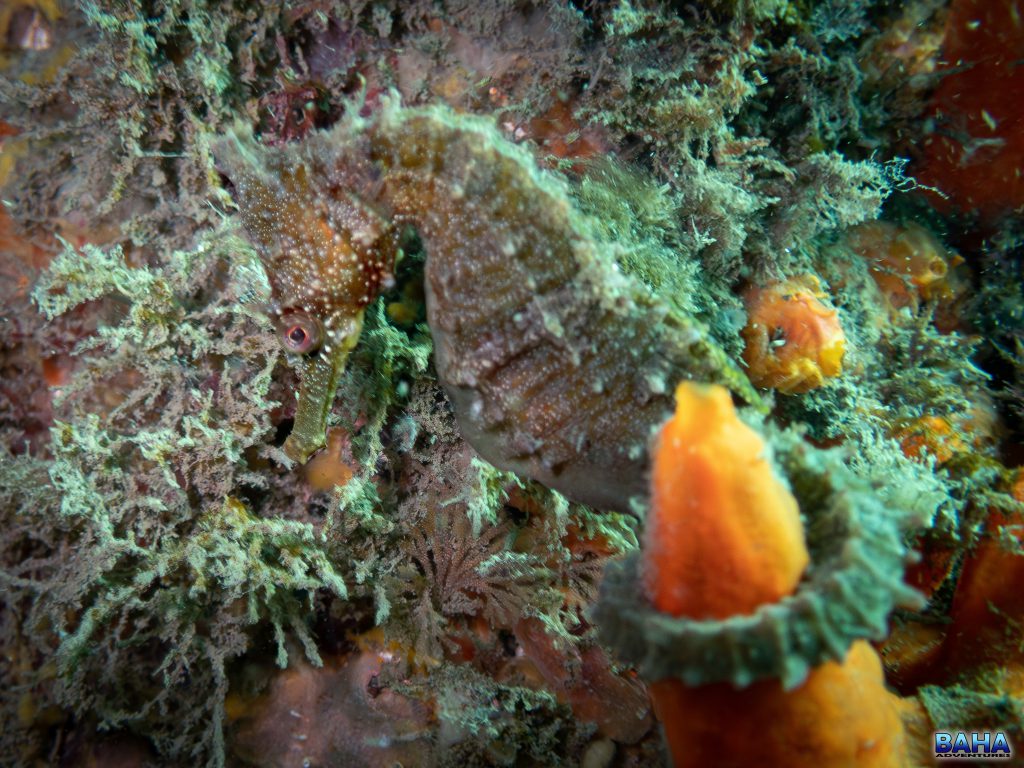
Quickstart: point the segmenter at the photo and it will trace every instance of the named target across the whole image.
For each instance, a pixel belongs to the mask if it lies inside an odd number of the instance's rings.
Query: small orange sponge
[[[762,604],[776,601],[794,590],[809,560],[796,500],[776,476],[765,457],[765,446],[760,436],[738,418],[727,389],[685,382],[676,389],[676,415],[662,427],[653,466],[651,511],[647,521],[644,546],[644,582],[653,605],[661,612],[701,619],[751,613]]]
[[[803,275],[760,287],[751,287],[744,296],[749,320],[742,332],[746,344],[743,356],[750,379],[756,386],[776,389],[785,394],[802,393],[822,386],[827,378],[834,377],[841,373],[846,341],[836,309],[830,305],[817,277],[810,275]]]

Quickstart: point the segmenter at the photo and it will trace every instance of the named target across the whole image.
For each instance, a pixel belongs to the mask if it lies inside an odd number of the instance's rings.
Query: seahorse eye
[[[282,343],[287,350],[296,354],[307,354],[317,351],[322,344],[324,335],[322,325],[316,318],[303,311],[291,311],[283,314],[279,323],[279,333]]]

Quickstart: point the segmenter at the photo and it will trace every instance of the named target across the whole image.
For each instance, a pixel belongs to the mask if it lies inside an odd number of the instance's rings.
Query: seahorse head
[[[272,293],[270,312],[283,348],[296,357],[300,376],[299,401],[293,430],[284,447],[287,454],[301,463],[324,444],[326,417],[348,354],[359,338],[364,309],[391,282],[393,268],[399,252],[397,232],[391,218],[381,215],[370,204],[354,195],[340,178],[333,184],[330,175],[316,167],[318,160],[313,144],[272,148],[260,145],[247,128],[237,128],[215,146],[218,164],[234,185],[233,193],[244,225],[266,271]]]

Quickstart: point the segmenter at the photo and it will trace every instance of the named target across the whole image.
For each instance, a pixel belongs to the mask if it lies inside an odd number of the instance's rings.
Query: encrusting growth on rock
[[[439,108],[405,109],[388,100],[375,115],[363,119],[351,113],[329,132],[313,134],[298,146],[261,147],[243,127],[215,147],[220,164],[234,183],[240,209],[269,275],[286,348],[305,354],[295,431],[285,446],[291,456],[303,462],[323,445],[327,413],[346,353],[357,341],[362,310],[393,270],[400,225],[414,225],[424,242],[427,319],[433,336],[437,373],[454,405],[464,437],[492,464],[530,477],[594,507],[627,511],[633,498],[646,495],[647,445],[652,431],[672,409],[668,382],[694,377],[726,384],[753,404],[759,398],[746,379],[695,320],[675,312],[640,281],[618,271],[613,244],[600,242],[587,218],[575,210],[563,182],[538,168],[532,154],[501,137],[492,122]],[[306,341],[306,321],[326,332],[323,350],[296,348]]]

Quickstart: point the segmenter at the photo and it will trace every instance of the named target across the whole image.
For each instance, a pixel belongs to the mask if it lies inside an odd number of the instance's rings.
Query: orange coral
[[[675,616],[724,618],[749,611],[793,593],[809,560],[796,501],[770,469],[761,437],[739,420],[725,389],[684,383],[677,389],[677,414],[662,430],[654,460],[652,503],[644,547],[644,587],[655,607]],[[744,766],[751,765],[824,766],[900,766],[905,762],[901,701],[884,688],[880,660],[868,644],[858,640],[842,663],[827,662],[813,669],[803,685],[788,693],[777,679],[758,682],[740,691],[722,682],[692,688],[675,679],[657,681],[650,688],[677,767],[691,765]]]
[[[846,343],[837,310],[823,299],[827,298],[817,277],[808,274],[772,283],[764,287],[750,287],[744,296],[749,320],[742,332],[746,345],[743,356],[751,380],[756,386],[774,388],[785,394],[802,393],[822,386],[827,378],[835,377],[841,372]]]

